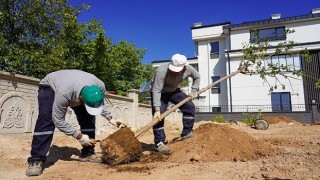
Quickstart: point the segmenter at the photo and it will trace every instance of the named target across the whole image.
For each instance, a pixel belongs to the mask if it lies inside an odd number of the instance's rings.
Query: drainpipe
[[[232,107],[232,98],[231,83],[231,78],[229,78],[229,88],[230,100],[230,104],[229,102],[230,106],[230,111],[233,112]],[[230,74],[231,73],[230,62],[229,52],[227,52],[228,60],[228,72],[229,70],[228,74]]]
[[[208,60],[208,64],[207,62],[208,70],[208,77],[209,75],[208,80],[208,85],[211,84],[210,79],[211,79],[210,70],[209,64],[211,52],[210,51],[209,45],[210,47],[209,39],[207,42],[208,46],[207,44],[208,58],[207,56]],[[208,94],[209,100],[209,111],[210,113],[211,99],[211,95],[209,90],[208,92],[209,96]]]
[[[230,97],[230,101],[229,105],[230,103],[230,108],[231,112],[233,112],[232,108],[233,110],[232,96],[231,83],[232,85],[231,80],[231,78],[229,78],[229,89]],[[229,33],[229,48],[231,51],[231,30],[230,26],[228,27]],[[232,73],[231,72],[230,63],[230,59],[229,52],[227,53],[228,57],[228,72],[229,70],[228,74]]]

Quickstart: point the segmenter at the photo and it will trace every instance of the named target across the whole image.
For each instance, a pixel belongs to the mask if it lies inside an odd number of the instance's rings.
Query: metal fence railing
[[[295,111],[293,112],[300,111],[307,111],[311,110],[310,105],[300,104],[292,104],[290,105],[283,105],[279,106],[269,105],[236,105],[230,106],[230,105],[210,106],[196,106],[196,112],[260,112],[258,111],[265,112],[290,112]]]

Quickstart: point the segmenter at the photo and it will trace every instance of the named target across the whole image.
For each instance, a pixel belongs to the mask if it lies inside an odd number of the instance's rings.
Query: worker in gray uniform
[[[56,127],[67,135],[72,136],[80,142],[82,146],[80,160],[83,161],[100,162],[102,158],[95,155],[94,147],[95,145],[95,115],[101,114],[103,116],[112,124],[118,127],[123,126],[121,122],[114,119],[111,114],[110,110],[105,106],[104,101],[105,92],[106,92],[104,83],[92,74],[78,70],[60,70],[49,74],[39,82],[39,87],[38,96],[39,112],[34,131],[32,143],[31,155],[28,159],[29,166],[26,172],[26,176],[37,176],[41,174],[43,170],[43,164],[46,160],[46,156],[50,148],[52,142],[54,131]],[[71,107],[75,113],[80,126],[80,131],[76,129],[70,124],[65,119],[68,107]]]
[[[187,59],[184,55],[178,54],[174,54],[171,59],[170,63],[163,64],[158,67],[152,82],[152,93],[151,98],[153,118],[161,118],[161,114],[167,110],[168,104],[170,102],[176,104],[182,101],[189,96],[196,99],[199,89],[200,79],[200,75],[198,71],[187,63]],[[183,114],[182,120],[183,122],[183,129],[181,135],[182,140],[192,137],[193,134],[192,131],[194,124],[194,120],[195,106],[192,101],[188,101],[179,108]],[[164,119],[160,121],[160,122],[153,126],[154,141],[156,148],[159,152],[170,153],[170,148],[166,144],[166,137],[164,129]],[[192,77],[193,83],[191,87],[191,91],[188,95],[180,90],[179,85],[182,81],[187,80],[188,77]]]

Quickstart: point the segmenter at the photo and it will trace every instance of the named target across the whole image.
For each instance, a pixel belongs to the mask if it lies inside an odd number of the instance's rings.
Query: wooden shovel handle
[[[137,137],[137,138],[141,136],[151,128],[159,122],[165,117],[167,116],[174,111],[187,102],[193,99],[189,96],[182,101],[175,105],[171,108],[166,111],[162,114],[161,115],[161,119],[160,119],[157,117],[153,119],[152,120],[152,121],[147,124],[143,127],[139,129],[135,132],[135,137]],[[236,70],[238,71],[233,72],[226,76],[221,78],[220,79],[205,87],[200,90],[200,91],[196,94],[199,95],[207,90],[211,88],[217,84],[235,75],[241,72],[241,70]]]

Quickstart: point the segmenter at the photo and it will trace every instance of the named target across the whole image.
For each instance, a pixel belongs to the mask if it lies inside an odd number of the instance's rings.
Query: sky
[[[78,18],[78,22],[89,22],[93,17],[102,21],[102,26],[106,33],[106,37],[112,39],[113,43],[117,44],[120,40],[124,40],[129,43],[134,43],[136,48],[147,49],[141,63],[151,63],[152,61],[169,60],[173,54],[179,53],[184,55],[188,58],[193,58],[195,53],[195,48],[191,33],[191,29],[194,23],[200,22],[204,25],[208,25],[226,22],[230,22],[233,24],[237,24],[248,21],[262,20],[269,19],[272,14],[281,13],[281,17],[286,17],[309,14],[313,8],[320,8],[320,0],[235,0],[227,1],[221,0],[217,1],[213,0],[70,0],[71,4],[84,3],[91,6],[90,10],[83,11]]]

